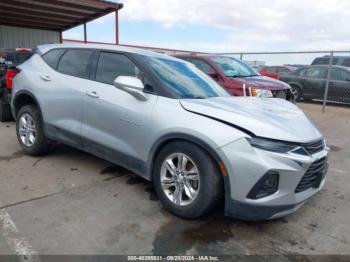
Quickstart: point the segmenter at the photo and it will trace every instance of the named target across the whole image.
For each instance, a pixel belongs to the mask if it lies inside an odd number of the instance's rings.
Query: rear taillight
[[[13,86],[13,81],[14,77],[20,72],[20,70],[16,68],[14,69],[8,69],[5,74],[5,83],[6,89],[11,90],[12,90]]]

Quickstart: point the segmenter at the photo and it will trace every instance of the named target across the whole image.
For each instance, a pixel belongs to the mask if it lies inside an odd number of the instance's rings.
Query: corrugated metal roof
[[[14,26],[26,27],[50,30],[63,31],[85,23],[113,12],[122,8],[122,4],[107,1],[97,0],[10,0],[0,0],[0,24]]]

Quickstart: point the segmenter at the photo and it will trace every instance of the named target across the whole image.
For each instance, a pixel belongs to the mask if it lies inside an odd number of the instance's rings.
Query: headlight
[[[291,151],[301,154],[308,154],[301,147],[292,143],[267,139],[263,138],[253,137],[255,138],[247,138],[248,142],[254,147],[265,150],[280,153],[287,153]]]
[[[273,97],[273,95],[271,91],[269,90],[261,89],[257,89],[253,88],[252,91],[252,96],[257,97]]]

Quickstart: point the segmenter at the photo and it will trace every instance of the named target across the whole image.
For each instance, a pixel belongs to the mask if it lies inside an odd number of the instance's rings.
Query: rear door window
[[[199,69],[205,73],[212,73],[216,72],[214,70],[208,63],[201,59],[192,59],[192,63]]]
[[[350,72],[337,68],[332,68],[331,74],[331,78],[332,80],[341,81],[350,81]]]
[[[300,76],[302,76],[312,78],[325,78],[325,71],[323,67],[314,67],[310,68],[304,69],[300,71]]]
[[[278,70],[279,73],[282,74],[287,74],[291,72],[287,69],[282,67],[281,66]]]
[[[113,84],[115,79],[119,76],[133,76],[138,77],[141,72],[135,64],[126,56],[121,54],[105,52],[101,52],[98,63],[96,73],[96,79],[97,81],[109,84]]]
[[[82,49],[71,49],[66,52],[61,58],[58,64],[57,70],[62,73],[78,77],[87,78],[88,78],[89,74],[88,67],[90,58],[93,53],[93,51],[92,50]]]
[[[44,60],[51,68],[56,69],[57,69],[57,65],[58,61],[61,56],[65,51],[65,49],[56,49],[52,50],[43,55],[43,57],[42,57]]]

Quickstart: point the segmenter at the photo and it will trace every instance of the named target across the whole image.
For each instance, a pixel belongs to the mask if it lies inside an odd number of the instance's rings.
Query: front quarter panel
[[[211,148],[206,151],[215,150],[231,142],[243,137],[248,137],[248,135],[228,125],[212,119],[185,110],[177,99],[172,99],[163,97],[159,97],[158,102],[153,112],[150,138],[143,154],[143,159],[151,165],[154,151],[156,151],[154,146],[159,144],[168,138],[174,139],[178,138],[181,139],[185,137],[195,143],[201,142],[203,146]]]

